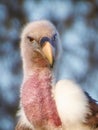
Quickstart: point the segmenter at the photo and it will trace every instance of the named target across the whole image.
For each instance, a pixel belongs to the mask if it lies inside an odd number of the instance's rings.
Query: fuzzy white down
[[[80,87],[76,84],[73,82],[69,80],[60,80],[56,85],[54,92],[56,104],[58,113],[60,117],[63,124],[65,125],[68,124],[66,125],[78,124],[78,123],[80,124],[85,121],[85,117],[87,113],[89,113],[88,101],[84,93]]]

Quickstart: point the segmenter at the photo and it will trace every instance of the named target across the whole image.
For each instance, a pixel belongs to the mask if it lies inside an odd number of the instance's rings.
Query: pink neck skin
[[[21,100],[24,111],[28,119],[33,125],[38,126],[51,125],[55,127],[59,127],[61,124],[60,118],[59,118],[56,107],[55,102],[53,98],[52,91],[52,85],[51,87],[52,82],[52,78],[51,71],[47,68],[45,68],[42,70],[35,69],[32,76],[27,79],[24,83],[22,87]]]

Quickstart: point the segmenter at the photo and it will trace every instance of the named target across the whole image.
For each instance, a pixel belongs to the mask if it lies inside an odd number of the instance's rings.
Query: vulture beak
[[[45,41],[42,47],[42,50],[44,54],[48,60],[51,66],[53,65],[54,58],[53,53],[53,48],[50,42],[49,41]]]

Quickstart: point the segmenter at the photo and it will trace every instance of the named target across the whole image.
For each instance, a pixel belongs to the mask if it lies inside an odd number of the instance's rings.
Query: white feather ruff
[[[21,124],[19,125],[24,126],[25,126],[29,128],[34,129],[34,128],[30,123],[26,117],[24,111],[22,107],[17,114],[18,117],[19,115],[19,120]]]
[[[73,82],[69,80],[60,80],[56,85],[54,92],[56,104],[58,113],[60,117],[62,122],[65,126],[71,124],[69,125],[74,124],[78,124],[78,123],[80,124],[85,121],[85,117],[89,112],[88,101],[83,91],[82,90],[78,85]]]

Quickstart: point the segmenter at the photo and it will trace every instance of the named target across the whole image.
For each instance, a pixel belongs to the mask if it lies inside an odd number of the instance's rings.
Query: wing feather
[[[92,127],[98,128],[98,106],[97,101],[90,97],[88,93],[86,91],[85,93],[89,101],[89,103],[91,114],[88,114],[87,117],[86,122],[87,120],[86,124]]]

